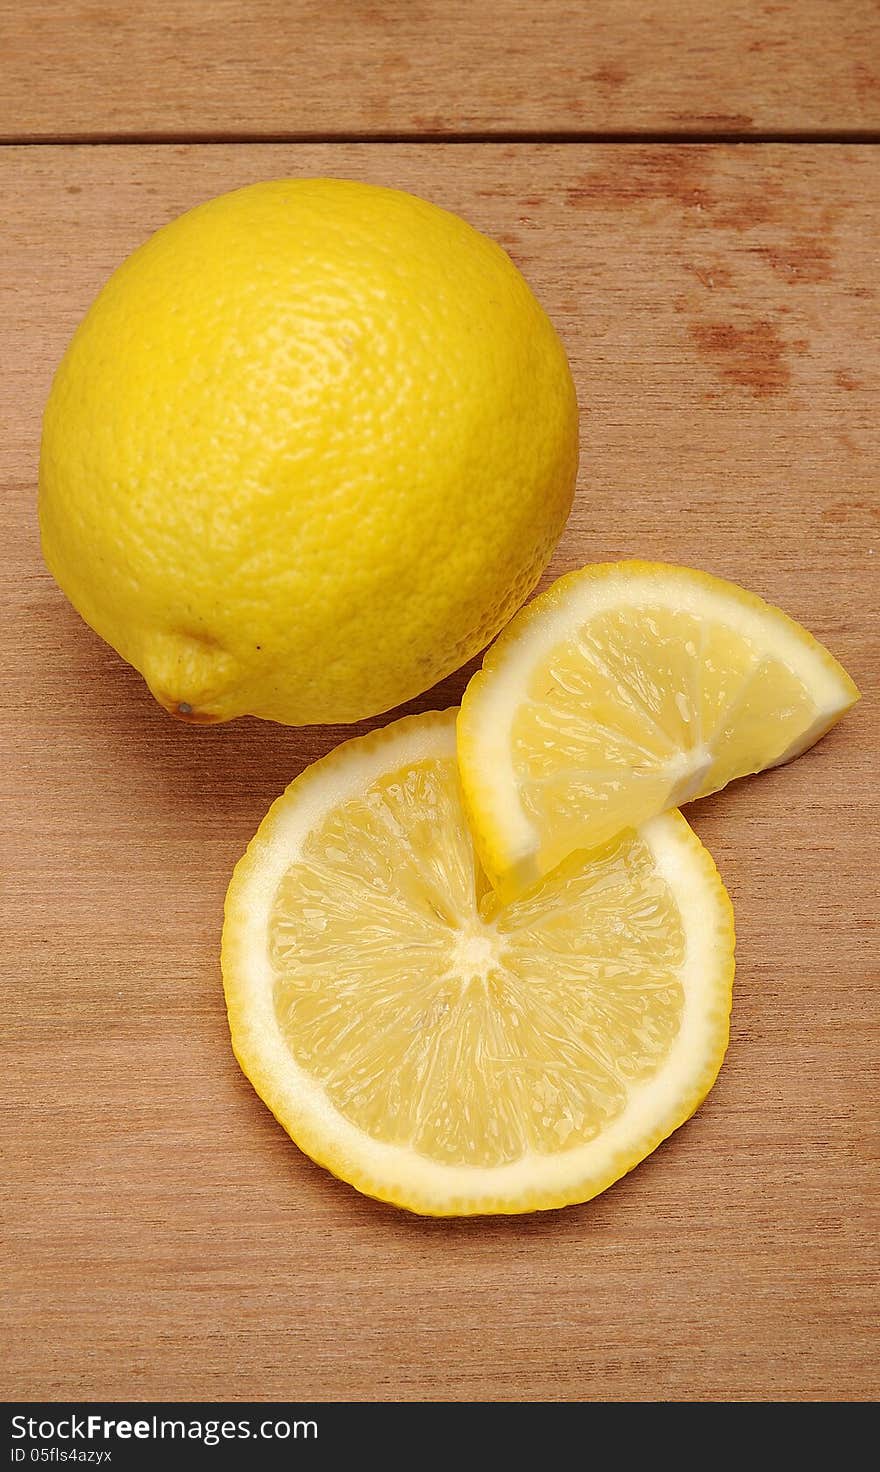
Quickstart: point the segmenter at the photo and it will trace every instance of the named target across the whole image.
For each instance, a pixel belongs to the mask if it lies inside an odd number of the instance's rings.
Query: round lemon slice
[[[623,562],[590,566],[561,578],[509,623],[465,693],[458,725],[458,747],[465,798],[482,861],[501,894],[508,898],[532,884],[575,849],[594,847],[666,810],[718,790],[733,779],[791,760],[820,738],[858,697],[857,687],[827,649],[781,611],[734,584],[692,569],[656,563]]]
[[[588,1200],[635,1166],[698,1108],[717,1075],[727,1045],[734,944],[731,905],[711,858],[678,812],[661,816],[585,858],[576,855],[516,904],[500,905],[476,857],[463,806],[456,758],[455,711],[403,719],[370,736],[351,740],[304,772],[273,805],[234,873],[227,896],[222,962],[234,1051],[259,1094],[303,1151],[362,1192],[419,1213],[441,1215],[524,1212]]]

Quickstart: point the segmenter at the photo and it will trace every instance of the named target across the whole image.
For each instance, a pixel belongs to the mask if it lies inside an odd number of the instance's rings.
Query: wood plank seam
[[[418,145],[586,145],[645,146],[746,144],[750,146],[773,145],[809,146],[880,145],[880,128],[867,130],[777,131],[754,133],[738,131],[719,133],[687,130],[665,131],[552,131],[363,133],[359,132],[280,132],[272,134],[238,131],[202,133],[197,131],[124,133],[102,132],[62,133],[38,137],[12,134],[0,136],[0,147],[115,146],[210,145],[347,145],[374,144],[379,146]]]

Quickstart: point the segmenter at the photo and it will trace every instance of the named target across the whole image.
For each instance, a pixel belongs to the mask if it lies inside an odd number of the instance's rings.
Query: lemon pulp
[[[513,764],[525,808],[548,832],[541,868],[550,867],[574,847],[599,845],[652,812],[702,796],[778,760],[815,718],[818,709],[808,689],[777,659],[765,656],[753,640],[722,624],[713,624],[692,615],[660,607],[608,612],[556,648],[536,667],[513,725]]]
[[[499,912],[475,863],[461,808],[456,763],[450,759],[407,765],[335,811],[307,841],[304,859],[285,875],[274,902],[270,924],[276,1017],[294,1057],[321,1082],[334,1106],[359,1128],[443,1162],[492,1166],[520,1158],[528,1150],[545,1152],[587,1142],[624,1109],[631,1081],[651,1076],[679,1028],[682,1004],[683,931],[668,887],[656,874],[644,842],[632,833],[618,840],[586,867],[571,864],[524,902]]]

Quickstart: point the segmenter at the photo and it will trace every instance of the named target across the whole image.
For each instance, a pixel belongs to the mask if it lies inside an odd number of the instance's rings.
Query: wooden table
[[[877,897],[878,462],[880,163],[880,18],[872,0],[670,5],[545,3],[301,3],[58,6],[0,3],[0,51],[8,62],[0,108],[3,251],[2,628],[7,1080],[5,1279],[14,1337],[2,1387],[8,1398],[387,1400],[864,1400],[876,1397],[878,967],[873,926]],[[33,508],[41,407],[65,341],[102,280],[149,231],[198,200],[253,179],[320,172],[394,183],[460,212],[506,245],[557,322],[570,354],[585,415],[578,501],[548,577],[592,559],[634,555],[683,561],[735,578],[781,604],[831,646],[866,692],[862,704],[806,758],[689,810],[733,893],[740,941],[731,1053],[701,1112],[631,1176],[586,1207],[517,1219],[431,1223],[364,1200],[301,1157],[237,1071],[228,1045],[217,959],[222,900],[230,869],[272,797],[343,730],[290,730],[250,721],[196,732],[167,720],[129,669],[75,617],[41,563]],[[415,704],[426,709],[459,697],[465,672]]]

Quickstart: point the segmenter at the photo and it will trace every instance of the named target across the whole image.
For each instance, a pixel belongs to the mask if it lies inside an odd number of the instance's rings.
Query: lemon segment
[[[659,564],[626,562],[592,566],[562,578],[510,623],[466,691],[459,720],[459,751],[464,791],[482,861],[501,893],[508,898],[536,881],[575,849],[596,847],[661,812],[719,789],[734,779],[791,759],[820,737],[859,696],[854,683],[826,649],[789,617],[736,585],[694,570]]]
[[[361,1191],[420,1213],[442,1215],[529,1211],[586,1200],[628,1171],[695,1110],[717,1074],[726,1047],[733,963],[731,906],[711,859],[679,814],[669,814],[612,841],[587,861],[574,857],[513,905],[501,905],[477,859],[461,800],[453,712],[401,720],[371,736],[350,741],[296,779],[269,812],[229,885],[223,943],[224,978],[234,1050],[256,1089],[302,1149]]]

